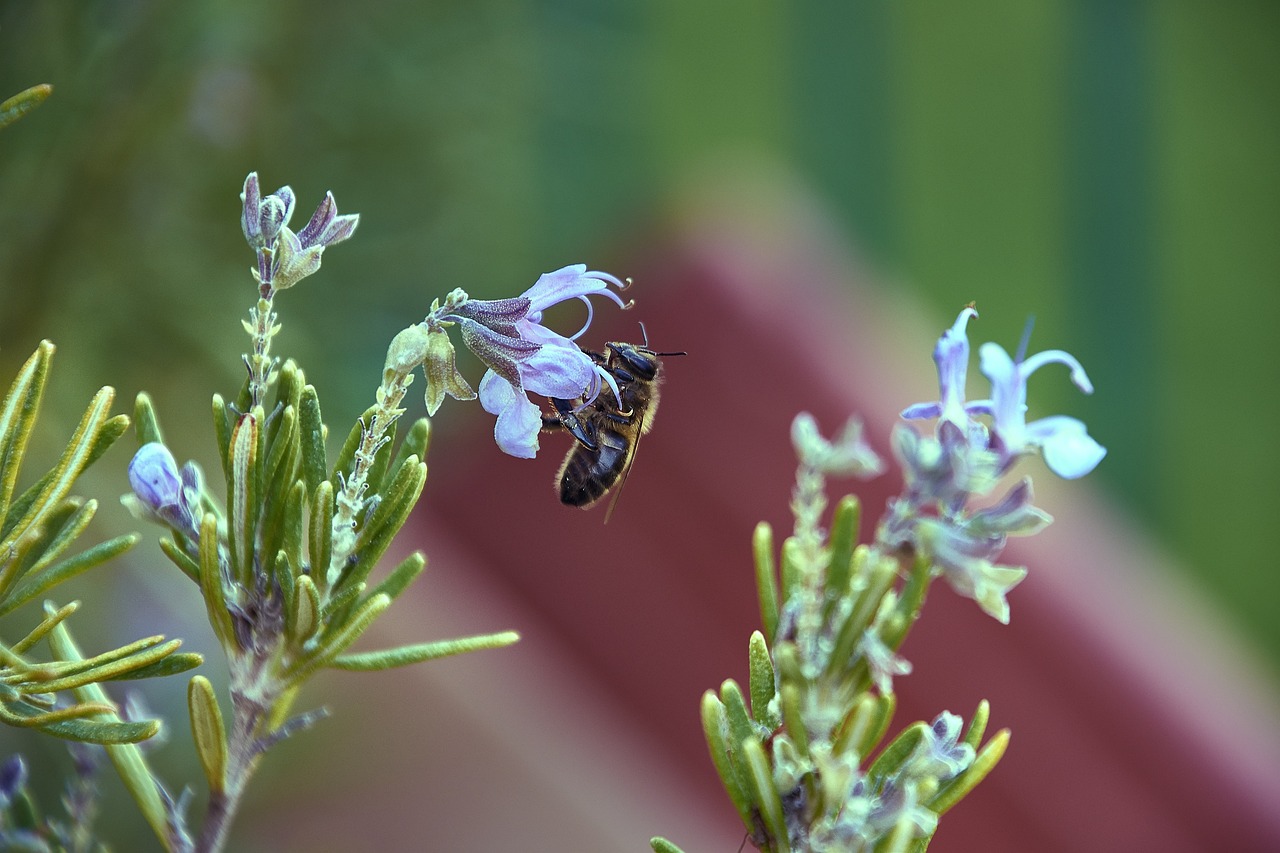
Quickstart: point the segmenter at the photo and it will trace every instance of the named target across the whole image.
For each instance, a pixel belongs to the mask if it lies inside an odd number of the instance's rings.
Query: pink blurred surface
[[[318,765],[359,761],[375,768],[356,796],[325,809],[305,800],[306,820],[266,819],[264,840],[291,849],[342,849],[357,841],[388,849],[513,850],[641,850],[659,833],[693,851],[736,849],[744,834],[711,766],[698,723],[699,696],[729,676],[745,683],[747,639],[758,624],[750,555],[751,530],[763,518],[785,536],[794,466],[787,430],[796,411],[812,410],[827,434],[856,412],[881,453],[901,406],[937,395],[929,353],[941,327],[867,285],[857,265],[803,204],[781,195],[766,204],[709,203],[684,211],[675,226],[634,251],[632,265],[608,269],[635,277],[636,311],[598,317],[584,344],[637,339],[643,319],[653,348],[690,353],[668,361],[662,407],[612,519],[559,506],[551,486],[567,437],[544,435],[538,460],[522,462],[500,455],[476,412],[432,446],[427,494],[401,548],[425,548],[431,560],[424,581],[397,605],[397,626],[377,644],[514,628],[525,638],[517,647],[423,666],[389,695],[371,685],[377,714],[408,739],[389,734],[370,757],[342,743]],[[1006,561],[1031,566],[1029,578],[1011,594],[1012,623],[1003,627],[940,583],[933,586],[922,619],[902,649],[916,671],[894,682],[901,701],[892,731],[945,710],[968,717],[981,698],[991,700],[991,730],[1012,729],[1010,750],[990,778],[943,819],[932,849],[944,851],[1280,850],[1280,732],[1274,688],[1155,551],[1132,533],[1088,483],[1061,484],[1034,462],[1038,502],[1059,520],[1043,534],[1010,547]],[[864,535],[899,484],[892,473],[869,484],[833,482],[832,497],[856,490],[864,502]],[[354,699],[333,725],[359,712]],[[354,829],[343,814],[371,817]],[[987,306],[1022,313],[1032,306]]]

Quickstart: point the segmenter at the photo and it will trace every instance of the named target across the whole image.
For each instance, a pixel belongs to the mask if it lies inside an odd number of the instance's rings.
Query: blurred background
[[[500,458],[478,407],[447,403],[438,419],[419,545],[430,551],[433,612],[459,634],[520,627],[538,655],[523,666],[564,667],[564,684],[661,683],[661,666],[620,654],[573,655],[595,639],[576,635],[548,566],[580,554],[601,597],[624,607],[623,583],[661,555],[635,553],[682,492],[702,501],[740,479],[724,577],[743,579],[723,608],[722,646],[703,647],[689,693],[654,703],[672,716],[643,718],[626,690],[602,690],[598,712],[647,737],[629,756],[685,754],[704,776],[655,797],[645,832],[677,835],[663,808],[688,809],[687,832],[727,850],[741,839],[699,746],[697,692],[745,672],[746,637],[754,626],[746,547],[752,522],[765,517],[785,531],[791,460],[784,426],[802,405],[843,417],[828,377],[781,375],[775,385],[751,381],[789,347],[860,353],[862,386],[846,395],[886,430],[897,407],[932,396],[929,346],[967,301],[983,312],[970,336],[1015,346],[1028,315],[1036,316],[1032,349],[1064,348],[1082,360],[1098,392],[1082,398],[1060,374],[1031,385],[1031,411],[1081,416],[1110,455],[1071,500],[1047,507],[1071,531],[1070,506],[1091,506],[1159,556],[1154,581],[1185,592],[1258,694],[1271,698],[1280,669],[1279,458],[1280,300],[1280,4],[1090,0],[817,3],[581,0],[350,4],[7,1],[0,4],[0,98],[47,81],[53,98],[0,136],[0,376],[10,377],[42,337],[59,345],[46,410],[47,460],[97,387],[115,385],[123,412],[142,388],[154,397],[174,455],[213,467],[207,399],[241,385],[242,320],[255,297],[238,217],[243,176],[257,169],[267,190],[288,182],[298,194],[297,225],[331,189],[342,211],[362,214],[357,238],[326,254],[322,272],[276,301],[284,326],[276,351],[302,362],[336,433],[369,404],[388,340],[454,286],[487,298],[519,294],[541,273],[575,261],[635,279],[636,312],[602,321],[601,334],[634,339],[642,319],[656,348],[691,351],[671,369],[664,415],[643,453],[695,471],[700,441],[722,446],[734,432],[736,401],[773,429],[759,481],[731,474],[647,491],[640,467],[605,536],[594,516],[534,530],[522,558],[471,547],[496,524],[488,495],[550,480],[564,445],[547,438],[535,463]],[[127,561],[62,593],[116,602],[76,617],[86,646],[159,631],[208,644],[194,592],[147,542]],[[354,737],[362,704],[411,727],[427,710],[489,730],[467,696],[538,707],[536,697],[482,691],[462,660],[439,664],[449,685],[428,701],[388,676],[331,678],[340,721],[308,738]],[[323,802],[313,751],[289,742],[245,817],[243,849],[302,849],[295,831]],[[776,325],[730,317],[739,270],[706,265],[716,237],[740,227],[778,276],[745,287],[771,307]],[[104,497],[102,537],[132,522],[114,506],[132,444],[126,438],[83,487]],[[821,343],[796,341],[807,329],[790,309],[817,288],[849,311]],[[462,765],[487,752],[431,724],[412,726],[412,740]],[[182,717],[156,763],[174,780],[193,777]],[[723,367],[681,390],[680,371],[713,348]],[[378,775],[376,756],[362,752],[335,766]],[[401,624],[402,640],[441,636],[445,627]],[[181,684],[148,698],[182,714]],[[0,752],[41,750],[0,730]],[[706,412],[720,382],[732,382],[735,397]],[[836,259],[807,271],[800,245]],[[442,772],[402,761],[403,779]],[[719,322],[749,336],[723,340],[709,331]],[[616,840],[617,849],[643,849],[644,834]],[[449,849],[500,849],[471,845],[462,827]],[[472,604],[471,619],[447,602],[451,593]],[[560,682],[550,676],[523,684],[532,693]],[[553,502],[548,489],[510,503]],[[539,624],[558,639],[539,647]],[[697,289],[720,276],[713,298]]]

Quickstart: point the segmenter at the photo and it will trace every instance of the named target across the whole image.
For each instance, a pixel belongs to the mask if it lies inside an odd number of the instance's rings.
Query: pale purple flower
[[[599,392],[602,376],[593,360],[573,343],[590,325],[593,313],[589,295],[603,295],[624,309],[627,305],[609,286],[622,289],[626,286],[617,277],[576,264],[543,275],[519,297],[501,300],[469,300],[443,318],[459,324],[464,343],[489,367],[479,386],[479,398],[486,411],[497,416],[495,440],[502,451],[520,458],[533,458],[538,448],[538,434],[542,427],[541,408],[528,397],[530,393],[563,400],[592,399]],[[588,305],[588,318],[580,330],[568,338],[542,326],[543,311],[556,304],[576,297]]]
[[[903,769],[905,776],[920,778],[931,778],[942,781],[955,777],[972,765],[975,758],[975,749],[970,745],[960,740],[963,724],[962,718],[945,710],[938,715],[929,727],[923,730],[923,739]]]
[[[1040,451],[1048,467],[1061,477],[1071,479],[1080,477],[1092,471],[1105,455],[1106,450],[1088,435],[1085,424],[1077,419],[1066,416],[1054,416],[1026,423],[1026,383],[1031,374],[1046,364],[1060,363],[1070,367],[1072,382],[1086,394],[1092,393],[1093,388],[1083,368],[1075,358],[1060,350],[1045,351],[1024,359],[1020,351],[1017,361],[996,343],[985,343],[980,349],[980,369],[992,384],[991,404],[993,445],[1009,463],[1020,455]]]
[[[933,356],[939,377],[940,399],[934,402],[913,404],[902,411],[901,417],[908,420],[938,418],[941,422],[954,424],[966,435],[980,441],[986,430],[971,416],[990,413],[989,407],[985,402],[967,403],[965,399],[968,361],[970,356],[970,348],[966,332],[967,322],[979,315],[971,304],[962,310],[951,328],[945,331],[936,344]]]
[[[197,538],[202,485],[199,469],[191,462],[179,470],[170,451],[160,442],[150,442],[140,448],[129,464],[128,475],[135,497],[145,513],[166,524],[189,538]]]
[[[913,536],[917,547],[940,569],[956,594],[973,599],[986,613],[1004,624],[1008,624],[1010,611],[1006,596],[1027,574],[1026,568],[999,565],[994,562],[1003,549],[1008,536],[972,529],[961,520],[922,517],[915,522]]]
[[[882,696],[892,693],[892,677],[899,675],[909,675],[913,668],[909,661],[895,653],[882,639],[874,629],[868,628],[860,639],[857,650],[867,663],[873,681]]]

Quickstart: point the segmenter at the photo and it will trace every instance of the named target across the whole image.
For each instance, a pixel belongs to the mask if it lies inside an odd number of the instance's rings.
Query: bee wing
[[[638,431],[630,449],[628,456],[624,463],[622,474],[613,490],[613,494],[606,510],[603,523],[607,524],[624,488],[634,462],[642,433]]]

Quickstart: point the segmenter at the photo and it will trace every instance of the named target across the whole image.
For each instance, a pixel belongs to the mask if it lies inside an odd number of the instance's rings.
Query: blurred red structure
[[[631,315],[602,311],[584,343],[597,348],[607,339],[637,340],[643,319],[652,347],[690,352],[669,362],[662,406],[612,520],[557,505],[550,485],[568,439],[546,435],[537,461],[518,461],[499,454],[478,417],[443,437],[430,455],[431,473],[418,525],[431,562],[418,598],[406,603],[395,641],[514,627],[525,637],[516,648],[418,668],[417,686],[380,699],[389,726],[421,725],[409,744],[391,741],[382,760],[388,784],[367,780],[370,813],[386,816],[349,837],[385,848],[475,850],[642,850],[650,834],[663,834],[692,851],[736,849],[743,835],[708,759],[699,726],[698,697],[729,676],[745,682],[747,637],[758,624],[750,561],[750,531],[764,518],[784,537],[794,466],[788,433],[795,412],[811,410],[828,434],[856,412],[882,454],[899,408],[937,393],[929,353],[948,317],[923,325],[910,309],[867,287],[854,263],[801,204],[781,197],[749,206],[707,205],[609,270],[635,276],[638,307]],[[1280,849],[1280,739],[1273,693],[1153,554],[1127,531],[1087,482],[1059,485],[1040,467],[1036,501],[1060,519],[1041,536],[1013,544],[1006,557],[1032,571],[1011,596],[1012,623],[1003,627],[939,582],[904,650],[916,672],[895,682],[901,702],[893,730],[946,709],[968,717],[981,698],[992,701],[991,729],[1012,728],[1010,751],[992,776],[943,820],[932,849],[974,851],[1256,851]],[[832,483],[833,500],[847,489],[863,496],[865,533],[898,485],[892,473],[870,484]],[[345,831],[337,815],[313,827],[316,845],[340,850]],[[291,822],[278,838],[297,850],[299,824]]]

